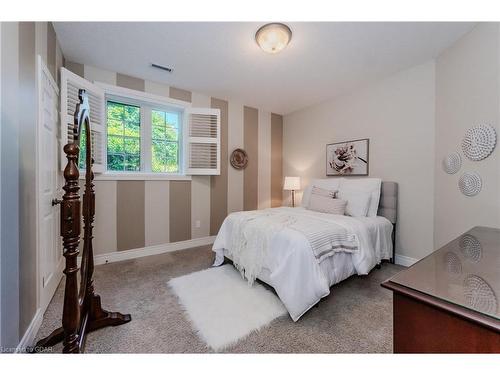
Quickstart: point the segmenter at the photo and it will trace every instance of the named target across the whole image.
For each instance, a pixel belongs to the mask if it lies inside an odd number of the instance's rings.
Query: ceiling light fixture
[[[257,43],[263,51],[274,54],[279,52],[283,50],[289,43],[291,39],[292,35],[292,31],[287,25],[280,23],[271,23],[264,25],[258,29],[255,35],[255,39]]]

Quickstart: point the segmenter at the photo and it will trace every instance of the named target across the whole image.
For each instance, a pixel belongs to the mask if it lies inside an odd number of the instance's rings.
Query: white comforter
[[[292,319],[296,321],[322,298],[328,295],[333,282],[321,263],[328,264],[335,256],[319,262],[315,256],[309,242],[304,234],[288,227],[284,227],[271,237],[269,245],[270,251],[266,253],[263,262],[263,272],[258,277],[272,286],[287,309]],[[354,272],[360,275],[368,273],[391,249],[382,249],[374,240],[374,234],[364,220],[345,216],[327,214],[315,212],[301,208],[280,207],[274,210],[303,218],[312,217],[341,226],[350,233],[355,235],[358,241],[358,251],[351,254],[341,254],[344,268],[351,267],[346,272],[339,272],[343,275],[337,278],[336,283],[349,276]],[[216,255],[215,266],[222,264],[224,255],[230,257],[234,228],[238,215],[229,215],[222,224],[213,246]],[[384,230],[384,245],[390,243],[390,231]],[[380,236],[380,231],[375,231],[376,236]]]

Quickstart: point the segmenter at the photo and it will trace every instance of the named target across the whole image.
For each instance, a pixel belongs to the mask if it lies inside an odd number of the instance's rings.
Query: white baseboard
[[[418,259],[402,255],[397,255],[396,253],[395,259],[395,263],[403,266],[408,267],[412,265],[418,261]]]
[[[173,251],[184,250],[191,248],[213,244],[216,236],[208,236],[210,237],[205,237],[170,243],[161,244],[157,245],[140,248],[121,251],[116,251],[104,254],[94,255],[94,264],[97,265],[115,262],[132,259],[153,255],[156,255]]]
[[[27,347],[33,346],[36,335],[42,323],[43,315],[42,310],[39,308],[36,313],[26,331],[18,345],[16,349],[16,353],[21,353],[25,352]]]

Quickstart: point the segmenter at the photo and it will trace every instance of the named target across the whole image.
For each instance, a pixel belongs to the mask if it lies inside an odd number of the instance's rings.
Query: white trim
[[[104,181],[131,180],[170,180],[189,181],[193,178],[189,175],[162,173],[133,172],[113,172],[109,171],[102,174],[95,175],[94,180],[97,181],[101,180]],[[83,171],[80,175],[81,180],[85,179],[85,175]]]
[[[26,350],[26,348],[34,345],[34,341],[42,323],[43,317],[42,309],[38,308],[31,322],[21,340],[16,348],[15,353],[24,353]]]
[[[152,172],[152,112],[153,108],[149,106],[141,106],[141,151],[141,172],[151,174]]]
[[[97,265],[116,262],[148,256],[161,254],[174,251],[187,250],[193,248],[212,244],[215,240],[215,236],[208,236],[210,237],[205,237],[182,241],[162,244],[122,251],[116,251],[104,254],[94,255],[94,264]],[[81,260],[79,257],[79,264]]]
[[[402,255],[396,255],[395,258],[395,263],[402,266],[409,267],[418,262],[418,259]]]
[[[173,107],[179,110],[183,110],[187,108],[187,107],[191,107],[191,103],[158,95],[152,94],[147,92],[135,90],[131,89],[108,84],[101,82],[94,82],[94,84],[98,86],[104,90],[107,95],[120,96],[124,96],[127,98],[149,103],[153,103],[169,107]]]

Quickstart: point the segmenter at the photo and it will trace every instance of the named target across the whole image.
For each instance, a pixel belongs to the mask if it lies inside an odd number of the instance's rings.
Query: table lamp
[[[287,176],[285,177],[284,186],[284,190],[288,190],[291,191],[292,197],[292,207],[296,206],[295,205],[294,202],[295,190],[300,190],[300,177],[293,177]]]

